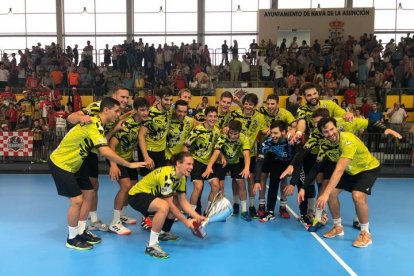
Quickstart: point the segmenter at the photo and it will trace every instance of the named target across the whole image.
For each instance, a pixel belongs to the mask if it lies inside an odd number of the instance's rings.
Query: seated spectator
[[[353,83],[351,83],[349,89],[346,89],[345,93],[344,94],[344,100],[349,106],[354,107],[356,103],[357,93],[356,89],[356,85]]]
[[[29,131],[31,126],[30,127],[29,121],[24,113],[21,113],[18,119],[16,126],[16,131]]]
[[[198,112],[200,112],[205,109],[209,106],[208,97],[204,96],[202,97],[202,101],[198,104],[196,108]]]
[[[56,66],[55,66],[50,73],[50,77],[52,78],[53,82],[53,87],[60,87],[62,86],[63,78],[64,76],[62,71]]]
[[[34,91],[38,89],[40,82],[37,76],[36,72],[32,72],[32,74],[27,77],[25,85],[27,89]]]
[[[185,78],[181,70],[178,70],[176,76],[174,80],[174,87],[176,90],[180,90],[187,87],[187,83]]]
[[[349,112],[350,108],[349,110],[348,104],[346,100],[344,100],[340,103],[342,104],[340,105],[342,109],[343,109],[348,112]]]

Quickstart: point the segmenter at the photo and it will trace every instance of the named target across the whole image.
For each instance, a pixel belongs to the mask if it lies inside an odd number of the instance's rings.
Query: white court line
[[[336,252],[327,245],[326,242],[321,239],[317,234],[313,232],[309,232],[333,257],[349,274],[353,276],[357,276],[357,274],[356,272],[352,270],[352,268],[347,265],[340,256],[336,254]],[[287,208],[290,213],[297,219],[298,219],[298,215],[287,205],[286,206]]]

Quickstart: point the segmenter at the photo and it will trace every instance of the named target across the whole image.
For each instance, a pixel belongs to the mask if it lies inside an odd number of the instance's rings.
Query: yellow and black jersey
[[[273,115],[269,113],[265,106],[261,106],[261,107],[255,110],[264,115],[268,127],[270,127],[271,123],[278,120],[285,122],[288,125],[290,125],[297,120],[295,118],[292,114],[292,113],[287,110],[283,108],[278,108],[278,109],[277,113]]]
[[[60,168],[66,171],[74,173],[78,171],[84,160],[89,154],[94,149],[101,146],[108,146],[107,140],[105,137],[104,129],[99,117],[91,117],[92,122],[87,124],[78,124],[69,131],[58,146],[52,153],[50,156],[51,161]]]
[[[346,121],[342,118],[335,118],[337,122],[337,127],[339,131],[344,132],[350,132],[356,134],[363,131],[364,130],[368,127],[368,120],[364,118],[353,118],[352,122],[348,122]]]
[[[265,133],[268,129],[268,127],[264,115],[258,112],[254,112],[252,116],[248,116],[244,115],[242,110],[236,110],[231,112],[230,120],[239,120],[242,124],[242,133],[249,139],[250,145],[251,156],[255,156],[256,152],[255,142],[259,132]]]
[[[298,108],[296,119],[298,120],[303,118],[306,122],[306,133],[305,131],[306,138],[308,138],[310,134],[315,127],[313,122],[312,119],[312,115],[315,109],[313,109],[310,105],[306,104]],[[320,100],[319,103],[319,108],[324,108],[328,109],[330,118],[331,117],[343,117],[346,113],[346,111],[339,106],[337,104],[330,100]]]
[[[97,116],[100,112],[100,107],[101,101],[96,101],[89,104],[89,105],[81,110],[85,115],[92,116]]]
[[[30,99],[26,99],[22,98],[24,99],[19,100],[17,104],[18,105],[23,109],[23,113],[27,116],[32,117],[30,116],[34,115],[33,113],[34,105],[34,101]]]
[[[248,150],[250,151],[250,144],[248,139],[244,134],[240,133],[239,139],[235,141],[231,141],[227,134],[221,135],[218,140],[214,147],[215,149],[219,149],[224,156],[228,163],[229,164],[235,164],[239,163],[240,156],[241,157],[243,157],[243,151]],[[219,159],[217,163],[221,163]]]
[[[195,127],[190,133],[188,138],[185,143],[191,154],[194,159],[206,165],[208,165],[216,143],[220,135],[219,129],[215,127],[211,130],[205,128],[203,124],[202,124]]]
[[[182,151],[183,150],[184,144],[190,133],[190,132],[194,126],[194,119],[187,116],[185,116],[183,121],[175,120],[173,119],[171,120],[168,128],[167,139],[166,155],[167,159],[171,159],[172,156]]]
[[[135,150],[138,143],[138,133],[139,127],[141,123],[135,121],[134,115],[130,115],[124,122],[122,127],[114,136],[119,142],[115,150],[118,154],[120,156],[126,160],[131,161],[133,158],[133,151]]]
[[[170,121],[171,117],[171,113],[167,111],[161,112],[156,106],[152,106],[149,110],[148,118],[142,125],[147,128],[147,134],[145,138],[147,149],[148,151],[152,151],[159,152],[165,150],[166,146],[166,139]]]
[[[176,175],[175,166],[166,166],[155,169],[145,176],[129,190],[128,194],[132,196],[139,193],[145,193],[160,197],[166,198],[172,196],[174,192],[185,193],[186,191],[186,178],[187,177],[183,176],[179,178]]]

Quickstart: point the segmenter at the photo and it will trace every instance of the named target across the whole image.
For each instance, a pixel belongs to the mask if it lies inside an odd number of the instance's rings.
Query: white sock
[[[120,219],[121,219],[122,211],[120,210],[114,210],[113,218],[112,223],[112,224],[116,224],[119,223]]]
[[[88,213],[90,214],[89,215],[92,223],[98,221],[98,218],[97,211],[92,211]]]
[[[159,242],[158,241],[158,240],[160,233],[155,232],[151,230],[150,235],[150,241],[149,239],[148,245],[151,246]]]
[[[86,221],[78,221],[78,234],[81,234],[85,231],[86,227]]]
[[[285,208],[287,204],[287,199],[281,199],[280,203],[280,207],[281,207]]]
[[[250,207],[254,207],[255,205],[255,198],[253,197],[249,197],[249,203]]]
[[[233,195],[233,203],[235,204],[239,204],[239,196],[237,195]]]
[[[265,199],[263,198],[259,198],[259,205],[265,205]]]
[[[334,226],[335,225],[342,226],[341,222],[342,224],[342,222],[341,218],[337,218],[339,219],[333,219]]]
[[[242,200],[241,203],[241,209],[242,213],[245,212],[247,212],[247,201],[246,200]]]
[[[308,198],[308,202],[307,209],[312,211],[314,214],[315,210],[315,207],[316,199],[314,198]]]
[[[74,227],[68,226],[69,236],[68,238],[71,239],[75,238],[78,234],[78,226]]]
[[[315,215],[315,219],[319,222],[321,222],[322,215],[323,209],[317,208],[316,207]]]
[[[361,231],[365,231],[369,233],[370,233],[369,228],[369,222],[368,222],[364,224],[361,223],[360,225],[361,227]]]

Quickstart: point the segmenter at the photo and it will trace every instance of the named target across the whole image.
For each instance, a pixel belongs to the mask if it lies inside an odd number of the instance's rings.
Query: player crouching
[[[159,245],[159,241],[175,241],[180,238],[170,232],[175,219],[176,218],[185,224],[185,226],[193,230],[193,223],[196,219],[200,223],[207,219],[195,212],[186,198],[186,179],[190,174],[193,168],[193,159],[189,153],[182,152],[172,157],[172,162],[175,166],[168,166],[157,168],[141,179],[138,183],[133,186],[129,192],[129,205],[143,214],[149,213],[155,213],[152,223],[152,227],[149,240],[146,246],[145,253],[150,256],[163,259],[168,258],[169,254],[162,250]],[[190,215],[193,219],[188,219],[181,213],[180,208],[177,206],[177,202],[182,210]]]

